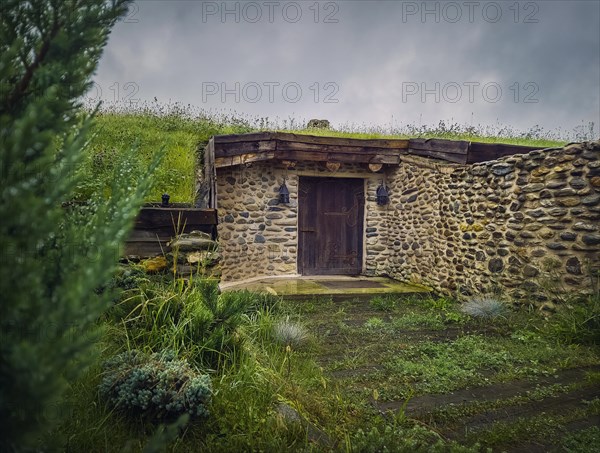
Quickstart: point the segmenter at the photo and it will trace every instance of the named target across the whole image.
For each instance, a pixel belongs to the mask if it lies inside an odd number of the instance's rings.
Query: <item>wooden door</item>
[[[299,186],[299,237],[298,264],[299,272],[304,275],[359,275],[362,270],[363,249],[364,183],[363,179],[318,177],[300,177]]]

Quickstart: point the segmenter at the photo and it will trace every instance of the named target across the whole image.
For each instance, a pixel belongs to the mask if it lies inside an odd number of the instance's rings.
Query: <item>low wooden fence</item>
[[[201,231],[211,234],[212,238],[216,237],[217,213],[215,209],[206,209],[194,208],[184,204],[171,204],[164,208],[160,203],[144,205],[135,221],[134,229],[125,244],[124,255],[129,256],[137,256],[141,258],[145,258],[159,255],[171,251],[167,244],[175,235],[195,231]]]

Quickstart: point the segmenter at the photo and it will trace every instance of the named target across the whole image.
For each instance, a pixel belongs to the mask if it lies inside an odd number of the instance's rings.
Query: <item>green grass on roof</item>
[[[498,143],[509,144],[547,148],[564,146],[568,141],[551,139],[496,136],[485,136],[467,133],[451,133],[442,131],[438,132],[432,130],[428,133],[420,135],[408,134],[384,134],[368,132],[351,132],[312,128],[310,129],[296,130],[292,131],[286,130],[282,130],[279,132],[292,132],[298,134],[319,136],[336,137],[363,139],[399,139],[422,138],[435,138],[453,140],[460,140],[485,143]]]
[[[193,202],[195,186],[195,168],[199,158],[199,152],[213,135],[224,135],[263,131],[277,131],[320,136],[374,139],[440,138],[454,140],[463,140],[476,142],[513,144],[545,148],[562,146],[568,142],[538,128],[528,133],[518,133],[509,128],[494,129],[481,127],[477,128],[453,125],[447,127],[442,121],[437,127],[407,126],[402,129],[392,130],[345,126],[340,130],[326,129],[301,129],[294,127],[293,122],[280,124],[263,118],[249,120],[235,113],[228,115],[208,115],[203,113],[191,115],[183,109],[164,112],[141,109],[133,112],[103,111],[95,118],[93,130],[95,134],[87,151],[84,169],[85,182],[79,191],[79,199],[86,199],[92,191],[109,187],[110,168],[115,155],[138,144],[138,166],[148,165],[154,153],[163,151],[165,155],[162,163],[155,175],[154,188],[146,201],[160,201],[162,193],[170,193],[172,202]]]
[[[155,153],[163,152],[164,156],[161,164],[155,174],[153,189],[146,201],[160,201],[163,193],[169,193],[173,202],[193,203],[195,187],[195,166],[199,157],[198,153],[213,135],[232,134],[250,132],[249,128],[242,125],[221,124],[207,120],[193,120],[178,116],[160,116],[145,114],[99,114],[94,120],[93,130],[94,136],[87,150],[86,161],[84,171],[86,183],[80,188],[78,197],[85,200],[93,190],[109,188],[110,169],[116,154],[137,145],[138,166],[148,166]]]

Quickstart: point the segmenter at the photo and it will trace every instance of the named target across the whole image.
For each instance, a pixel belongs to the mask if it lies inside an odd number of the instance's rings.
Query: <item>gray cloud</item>
[[[131,97],[143,100],[177,101],[207,109],[233,109],[241,113],[265,117],[328,118],[336,125],[351,122],[385,126],[392,123],[435,124],[440,120],[492,125],[498,122],[524,131],[534,126],[569,131],[585,122],[600,124],[600,3],[595,1],[482,2],[430,2],[356,1],[326,2],[261,2],[138,1],[128,17],[115,26],[95,79],[105,100],[112,101]],[[134,95],[123,89],[128,81],[140,89]],[[222,103],[221,83],[230,91]],[[217,87],[220,91],[210,96],[205,89]],[[269,102],[269,82],[272,88],[273,102]],[[254,23],[259,9],[263,16]],[[297,11],[303,16],[295,23]],[[429,90],[423,99],[422,88]],[[409,96],[408,89],[419,91]],[[238,13],[220,14],[237,9]],[[274,16],[269,21],[269,7]]]

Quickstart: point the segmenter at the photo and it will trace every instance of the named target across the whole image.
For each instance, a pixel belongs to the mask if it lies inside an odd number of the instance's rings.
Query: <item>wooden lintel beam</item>
[[[220,168],[244,164],[248,163],[264,161],[273,159],[275,156],[275,152],[266,152],[259,154],[252,153],[242,154],[238,155],[229,157],[219,157],[215,158],[215,167]]]
[[[409,149],[448,153],[449,154],[462,154],[466,155],[468,152],[470,143],[467,141],[460,141],[440,139],[410,139],[409,144]]]
[[[420,149],[410,149],[409,147],[408,154],[410,154],[438,159],[461,164],[467,164],[467,154],[463,154],[449,153],[441,151],[426,150]]]

